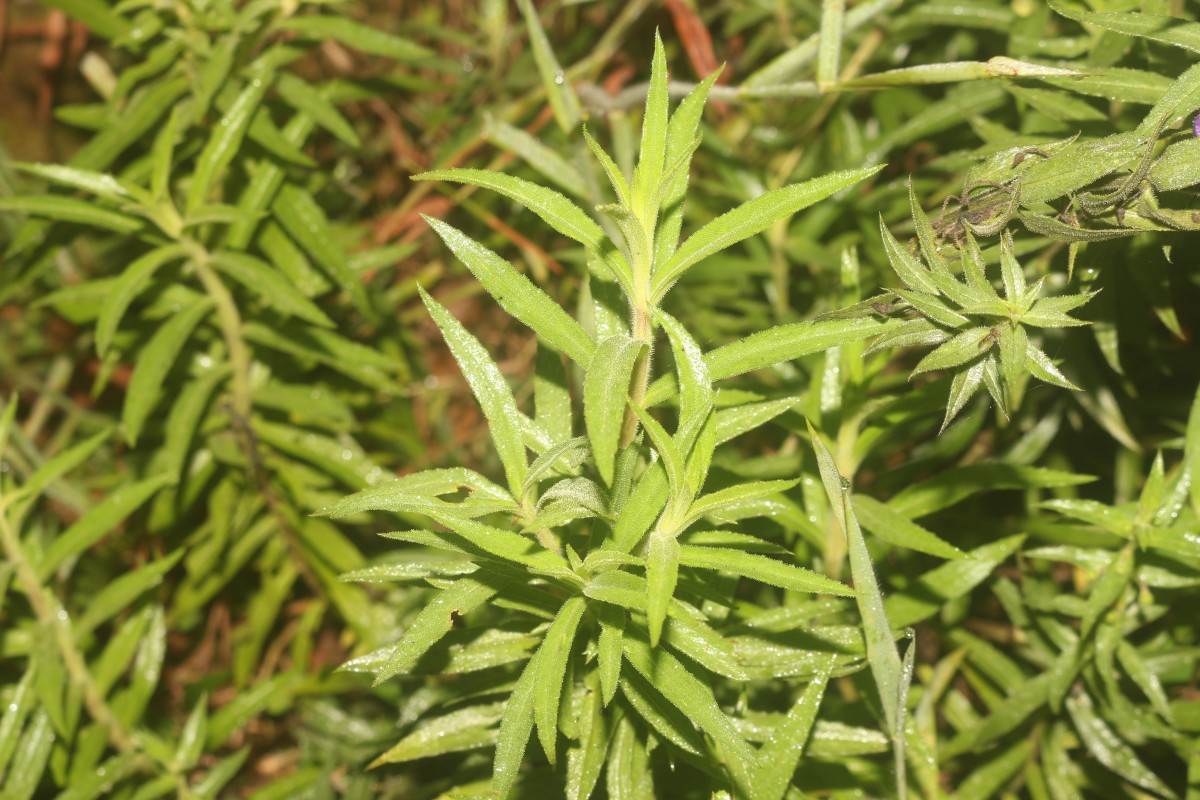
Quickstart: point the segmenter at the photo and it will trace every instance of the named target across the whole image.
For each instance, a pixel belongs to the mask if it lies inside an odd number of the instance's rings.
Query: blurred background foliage
[[[1200,582],[1195,474],[1200,423],[1195,404],[1200,296],[1194,187],[1200,180],[1190,120],[1173,119],[1139,146],[1167,165],[1140,173],[1140,153],[1091,152],[1109,170],[1027,203],[994,173],[1138,128],[1200,52],[1197,8],[1183,0],[1101,0],[1053,5],[1032,0],[761,0],[508,3],[502,0],[352,3],[5,0],[0,18],[0,393],[9,403],[0,468],[6,559],[0,570],[0,791],[11,797],[432,797],[488,775],[487,734],[448,742],[433,721],[471,691],[469,677],[412,676],[378,685],[339,664],[393,641],[431,596],[418,571],[403,585],[343,583],[338,575],[390,560],[380,524],[343,525],[308,516],[347,493],[420,468],[466,465],[494,475],[497,466],[480,412],[416,296],[418,284],[433,292],[483,341],[526,402],[534,348],[428,232],[420,214],[445,218],[513,261],[566,306],[585,306],[583,253],[504,197],[446,183],[411,183],[409,175],[450,165],[500,170],[550,185],[587,206],[606,201],[583,144],[582,124],[631,172],[656,28],[666,43],[675,97],[721,64],[692,171],[685,231],[767,190],[839,169],[886,163],[880,175],[690,270],[667,305],[707,350],[767,327],[834,311],[895,286],[879,218],[904,245],[915,235],[907,182],[948,242],[974,230],[989,264],[999,263],[999,219],[1028,274],[1063,293],[1100,290],[1078,314],[1092,324],[1043,338],[1042,347],[1080,392],[1030,385],[1006,417],[977,396],[939,437],[952,375],[906,376],[924,353],[903,351],[865,376],[854,348],[810,356],[740,378],[733,389],[757,397],[803,399],[713,467],[743,478],[816,477],[804,415],[823,432],[875,513],[863,519],[885,593],[899,596],[893,627],[917,627],[912,722],[936,757],[936,771],[909,770],[917,797],[1200,797],[1200,635],[1192,602]],[[795,797],[888,797],[894,773],[862,673],[835,679],[792,792]],[[842,567],[818,481],[806,480],[776,515],[747,526],[835,576]],[[128,277],[139,258],[183,243],[254,260],[292,287],[280,294],[207,277],[189,249],[174,266]],[[796,692],[780,682],[720,695],[747,739],[762,741]],[[152,194],[144,204],[117,186],[109,216],[77,177],[21,166],[51,162],[111,174]],[[662,748],[645,756],[661,796],[710,797],[709,778],[675,767]],[[890,543],[885,530],[917,521],[973,558],[949,561]],[[155,213],[171,195],[188,198],[183,233]],[[517,786],[520,797],[560,791],[544,769]],[[371,772],[365,767],[400,740],[414,747]],[[596,796],[639,796],[636,789],[600,781]],[[119,291],[130,309],[103,319]],[[20,199],[49,186],[42,207]],[[1084,188],[1110,202],[1076,203]],[[790,630],[787,647],[813,646]]]

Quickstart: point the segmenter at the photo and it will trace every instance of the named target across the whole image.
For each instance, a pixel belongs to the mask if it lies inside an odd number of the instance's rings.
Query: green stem
[[[643,403],[649,382],[653,341],[648,305],[639,305],[634,311],[633,327],[634,337],[646,343],[646,347],[635,364],[631,384],[630,397],[633,403],[639,406]],[[637,416],[632,408],[627,408],[620,441],[621,448],[628,447],[636,435],[638,424]]]
[[[76,647],[68,615],[55,595],[43,587],[22,546],[20,539],[9,523],[4,502],[0,501],[0,538],[6,558],[13,567],[18,582],[27,597],[39,623],[52,630],[62,661],[73,684],[82,690],[83,701],[93,719],[107,731],[110,742],[121,753],[135,752],[139,749],[128,732],[105,701],[90,674],[83,656]]]

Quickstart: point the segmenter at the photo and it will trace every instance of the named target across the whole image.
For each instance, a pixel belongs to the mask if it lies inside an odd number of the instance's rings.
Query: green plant
[[[59,266],[76,279],[37,300],[94,331],[71,355],[84,363],[98,356],[92,398],[117,390],[123,454],[109,447],[114,429],[103,412],[79,415],[72,404],[46,392],[18,425],[15,399],[6,405],[0,511],[5,558],[6,672],[16,672],[0,737],[0,785],[6,797],[31,797],[56,785],[76,797],[111,790],[148,796],[212,797],[246,786],[244,721],[266,708],[288,708],[296,697],[337,691],[313,661],[315,639],[331,627],[373,640],[381,622],[362,591],[337,581],[338,574],[366,563],[358,547],[329,524],[306,515],[323,497],[379,482],[385,470],[366,456],[352,429],[368,398],[376,409],[411,376],[398,328],[382,321],[381,270],[414,249],[408,244],[347,255],[359,232],[333,224],[327,211],[346,201],[311,154],[361,145],[359,128],[338,107],[376,96],[367,79],[305,80],[288,65],[311,66],[313,47],[330,42],[391,62],[431,59],[425,47],[338,14],[312,13],[306,5],[273,3],[79,4],[70,6],[112,44],[107,54],[119,73],[95,54],[90,73],[103,101],[58,109],[61,117],[92,135],[66,164],[14,164],[18,172],[49,185],[43,193],[0,197],[0,210],[27,216],[8,241],[2,295],[17,296]],[[221,617],[235,632],[229,659],[198,680],[169,649],[168,632],[210,631]],[[294,789],[323,785],[339,763],[319,752],[287,784]],[[176,685],[186,721],[163,712],[163,684]],[[70,435],[78,425],[87,436],[41,442],[46,426]],[[45,499],[67,503],[65,525]],[[375,347],[354,340],[371,329]]]
[[[0,214],[8,252],[0,268],[0,392],[17,391],[0,426],[0,589],[0,794],[390,797],[674,797],[1184,800],[1200,792],[1200,701],[1196,697],[1200,428],[1196,248],[1196,10],[1179,0],[820,2],[441,3],[364,6],[366,25],[290,5],[54,0],[102,38],[81,66],[101,102],[58,107],[57,116],[92,138],[69,165],[0,166],[0,204],[58,220],[49,225]],[[138,376],[153,343],[193,303],[214,300],[193,261],[210,261],[240,319],[200,311],[155,399]],[[203,153],[259,64],[297,57],[278,66],[228,164]],[[196,179],[213,181],[186,228],[154,198],[169,84],[182,93],[165,193],[183,225]],[[257,217],[223,222],[263,173],[311,200],[266,203]],[[225,74],[206,114],[192,114],[207,91],[179,78]],[[653,21],[664,31],[653,65],[635,56]],[[284,150],[262,121],[281,133],[316,122],[308,137]],[[374,240],[412,243],[353,256],[370,221]],[[395,69],[352,42],[417,58]],[[188,253],[154,268],[141,260],[187,242]],[[238,415],[235,373],[248,375],[250,412]],[[44,178],[60,181],[38,198],[9,197]],[[396,25],[438,55],[376,31]],[[355,512],[337,527],[309,512]],[[540,341],[506,321],[488,291]]]
[[[692,265],[878,172],[878,167],[838,173],[771,191],[703,225],[679,244],[688,173],[702,107],[717,75],[711,75],[668,114],[666,62],[657,40],[636,169],[627,177],[586,130],[584,137],[609,180],[616,202],[597,206],[611,235],[560,193],[520,178],[472,170],[440,170],[416,177],[488,187],[521,203],[588,252],[593,302],[582,325],[502,258],[443,221],[427,220],[443,241],[503,308],[535,332],[540,342],[532,417],[520,410],[510,387],[478,340],[428,294],[421,295],[484,411],[507,486],[465,469],[426,471],[358,493],[330,508],[336,518],[368,511],[434,520],[445,531],[409,530],[388,537],[454,554],[433,562],[418,549],[348,578],[373,581],[426,579],[440,590],[395,644],[354,660],[352,666],[385,681],[431,660],[452,676],[524,661],[514,685],[511,668],[446,683],[437,694],[448,704],[463,704],[453,685],[462,680],[475,701],[423,724],[376,760],[382,764],[496,744],[491,791],[506,797],[516,785],[527,742],[535,729],[546,760],[554,766],[565,737],[567,796],[589,797],[606,760],[610,794],[653,782],[646,763],[609,743],[610,734],[629,738],[643,754],[661,745],[713,787],[748,797],[782,797],[788,789],[828,678],[870,666],[901,792],[905,788],[906,702],[914,649],[906,649],[903,665],[844,476],[814,430],[809,428],[832,517],[831,536],[843,538],[855,588],[774,556],[779,545],[734,529],[733,522],[772,512],[799,479],[734,482],[708,475],[719,445],[794,408],[801,398],[724,400],[714,384],[773,364],[880,336],[878,345],[944,342],[915,371],[967,366],[954,381],[947,424],[984,382],[1003,408],[1014,405],[1023,371],[1073,389],[1025,333],[1025,327],[1078,324],[1062,313],[1088,300],[1086,295],[1037,300],[1040,286],[1028,287],[1007,240],[1001,252],[1006,299],[996,294],[971,235],[962,253],[967,285],[949,273],[918,204],[913,204],[928,270],[883,230],[893,265],[909,287],[824,319],[771,328],[705,354],[685,328],[661,307],[672,286]],[[807,653],[802,666],[754,663],[752,629],[780,616],[771,599],[781,589],[791,598],[855,598],[860,621],[842,653]],[[808,677],[809,687],[758,753],[720,705],[753,706],[756,691],[740,681]],[[964,558],[958,549],[873,503],[875,527],[885,539],[947,558]],[[669,340],[674,369],[652,381],[656,338]],[[893,312],[895,297],[924,316],[906,323],[873,318]],[[832,541],[821,542],[825,571],[836,578],[842,562]],[[837,600],[798,604],[802,618],[844,608]],[[649,410],[675,399],[673,433]],[[888,360],[877,356],[856,369],[864,386]],[[967,328],[969,315],[1000,319],[991,327]],[[959,313],[937,298],[941,293],[961,307]]]

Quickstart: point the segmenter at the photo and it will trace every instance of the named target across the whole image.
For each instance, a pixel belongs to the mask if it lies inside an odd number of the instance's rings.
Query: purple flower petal
[[[1200,138],[1200,115],[1197,115],[1194,119],[1193,125],[1193,129],[1194,135],[1198,138]]]

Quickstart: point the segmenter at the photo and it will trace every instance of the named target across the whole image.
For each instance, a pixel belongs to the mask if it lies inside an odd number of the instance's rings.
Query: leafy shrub
[[[347,18],[274,3],[152,6],[73,0],[69,8],[109,41],[115,74],[89,67],[104,103],[60,107],[59,117],[94,134],[66,165],[16,165],[48,191],[0,199],[9,241],[0,296],[40,303],[0,329],[15,332],[2,383],[23,391],[0,418],[0,538],[5,549],[0,784],[6,796],[362,796],[1190,798],[1200,790],[1196,676],[1200,415],[1194,347],[1196,190],[1197,26],[1181,3],[922,3],[666,4],[699,84],[667,82],[667,48],[657,41],[648,82],[620,88],[620,68],[597,87],[598,68],[650,36],[637,25],[651,3],[556,9],[552,31],[532,4],[481,3],[476,17],[430,6],[406,22],[454,60]],[[372,208],[338,162],[375,158],[363,109],[416,89],[387,120],[397,161],[420,179],[373,228],[380,241],[429,221],[420,281],[375,272],[416,250],[403,244],[352,255]],[[415,420],[439,416],[459,385],[438,370],[442,344],[409,366],[431,316],[492,434],[456,432],[447,454],[420,438]],[[322,80],[321,53],[365,52],[369,75]],[[494,324],[480,286],[538,340]],[[47,343],[51,311],[88,331]],[[707,28],[733,58],[719,75],[700,34]],[[528,361],[530,374],[513,384],[500,368]],[[442,266],[448,250],[475,281]]]

